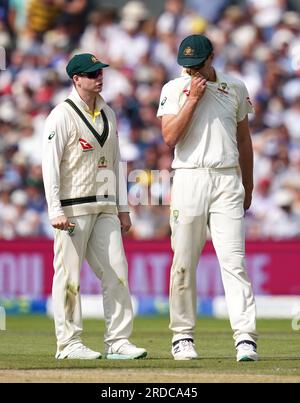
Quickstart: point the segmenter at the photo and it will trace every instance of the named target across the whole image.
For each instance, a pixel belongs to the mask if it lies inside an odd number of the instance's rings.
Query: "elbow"
[[[167,145],[171,148],[174,148],[176,146],[176,142],[173,140],[167,140],[169,141],[165,141],[166,145]]]
[[[163,138],[166,145],[167,145],[171,148],[174,148],[176,144],[176,140],[171,136],[167,134],[163,134]]]

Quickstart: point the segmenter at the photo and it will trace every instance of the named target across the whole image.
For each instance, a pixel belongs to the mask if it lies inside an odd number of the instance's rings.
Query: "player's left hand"
[[[121,229],[122,233],[124,233],[128,231],[130,229],[131,225],[131,220],[128,212],[120,212],[118,215],[121,225]]]
[[[245,190],[244,207],[244,209],[245,211],[249,209],[251,205],[252,199],[252,191],[249,191]]]

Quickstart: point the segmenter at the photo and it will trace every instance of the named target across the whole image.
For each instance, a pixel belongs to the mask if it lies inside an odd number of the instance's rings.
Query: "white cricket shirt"
[[[239,156],[236,137],[237,129],[237,123],[243,120],[248,113],[253,113],[254,111],[250,101],[248,92],[243,82],[226,74],[216,71],[217,78],[216,82],[207,81],[207,87],[204,96],[199,102],[195,110],[189,126],[185,134],[175,146],[174,157],[172,168],[196,168],[200,167],[213,168],[224,168],[237,167],[239,164]],[[174,79],[164,85],[161,94],[159,108],[157,114],[158,117],[165,115],[177,115],[187,99],[190,91],[191,77],[184,72],[182,77]]]
[[[43,137],[43,156],[42,163],[44,184],[50,219],[64,214],[68,217],[102,212],[113,213],[128,211],[126,183],[123,174],[122,167],[119,163],[119,147],[117,134],[115,114],[99,94],[97,97],[94,118],[88,111],[88,107],[74,88],[68,98],[72,100],[80,110],[88,121],[101,136],[100,143],[92,132],[69,104],[63,102],[56,106],[49,115],[46,120]]]

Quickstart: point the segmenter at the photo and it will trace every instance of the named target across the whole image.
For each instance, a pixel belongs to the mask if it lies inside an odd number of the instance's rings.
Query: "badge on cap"
[[[183,52],[184,56],[190,56],[194,55],[194,50],[190,47],[186,47],[188,48],[185,48]]]
[[[94,56],[93,55],[91,59],[93,63],[94,63],[98,62],[97,58]]]

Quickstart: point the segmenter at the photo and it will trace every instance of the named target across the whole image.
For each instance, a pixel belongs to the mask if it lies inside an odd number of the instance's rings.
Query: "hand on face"
[[[203,96],[205,92],[206,88],[206,84],[207,80],[204,77],[200,76],[193,76],[191,81],[190,94],[190,98],[195,98],[198,100],[200,100]]]

